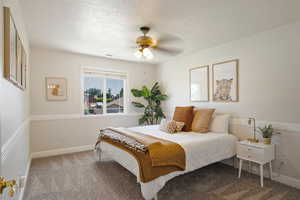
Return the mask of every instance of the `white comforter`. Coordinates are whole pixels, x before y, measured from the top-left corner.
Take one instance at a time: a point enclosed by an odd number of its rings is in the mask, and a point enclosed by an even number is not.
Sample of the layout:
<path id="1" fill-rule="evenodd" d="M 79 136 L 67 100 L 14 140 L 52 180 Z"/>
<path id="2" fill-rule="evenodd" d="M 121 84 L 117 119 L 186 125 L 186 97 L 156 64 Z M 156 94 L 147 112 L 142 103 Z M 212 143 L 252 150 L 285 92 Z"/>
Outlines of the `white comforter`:
<path id="1" fill-rule="evenodd" d="M 174 177 L 197 169 L 205 166 L 231 157 L 236 154 L 236 143 L 237 139 L 235 136 L 225 133 L 212 133 L 202 134 L 190 132 L 182 132 L 174 134 L 169 134 L 159 130 L 159 126 L 155 125 L 151 126 L 133 127 L 128 129 L 134 131 L 171 141 L 181 145 L 185 151 L 186 157 L 186 170 L 182 171 L 174 172 L 156 179 L 152 181 L 145 183 L 140 182 L 142 193 L 145 199 L 152 199 L 160 189 L 164 186 L 166 182 Z M 118 162 L 130 171 L 139 178 L 138 163 L 130 154 L 115 147 L 107 143 L 100 143 L 103 156 L 105 155 Z M 130 135 L 130 130 L 128 133 L 125 128 L 118 128 Z"/>

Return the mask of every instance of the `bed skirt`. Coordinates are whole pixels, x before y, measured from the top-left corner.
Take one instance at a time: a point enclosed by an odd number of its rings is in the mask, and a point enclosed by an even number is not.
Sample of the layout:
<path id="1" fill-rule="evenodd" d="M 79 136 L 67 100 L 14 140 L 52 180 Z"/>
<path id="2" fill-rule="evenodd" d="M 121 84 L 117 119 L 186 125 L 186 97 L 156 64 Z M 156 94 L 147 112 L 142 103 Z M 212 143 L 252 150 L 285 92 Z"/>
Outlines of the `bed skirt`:
<path id="1" fill-rule="evenodd" d="M 141 188 L 141 193 L 145 200 L 157 199 L 157 195 L 158 193 L 164 186 L 168 181 L 175 177 L 189 172 L 194 170 L 179 171 L 173 172 L 164 176 L 162 176 L 151 181 L 146 183 L 141 182 L 139 178 L 139 167 L 138 163 L 134 157 L 131 154 L 105 142 L 100 142 L 96 147 L 96 154 L 99 161 L 108 161 L 112 160 L 117 162 L 137 177 L 137 182 L 140 184 Z M 230 154 L 225 158 L 223 158 L 219 160 L 212 160 L 201 167 L 203 167 L 208 165 L 222 160 L 233 156 L 235 156 Z"/>

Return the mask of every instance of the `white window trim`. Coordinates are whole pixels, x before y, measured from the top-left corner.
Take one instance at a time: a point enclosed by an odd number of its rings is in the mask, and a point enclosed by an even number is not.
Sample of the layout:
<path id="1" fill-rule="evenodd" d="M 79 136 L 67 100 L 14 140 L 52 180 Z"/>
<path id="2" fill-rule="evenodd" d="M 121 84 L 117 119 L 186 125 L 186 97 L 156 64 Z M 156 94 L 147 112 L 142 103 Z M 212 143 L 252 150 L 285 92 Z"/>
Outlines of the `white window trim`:
<path id="1" fill-rule="evenodd" d="M 85 66 L 81 66 L 80 73 L 80 79 L 81 85 L 80 89 L 81 101 L 81 108 L 80 108 L 82 116 L 85 117 L 92 117 L 110 115 L 123 115 L 128 114 L 128 105 L 129 100 L 128 99 L 128 85 L 129 75 L 128 71 L 114 70 L 114 69 L 95 67 Z M 103 98 L 105 106 L 103 106 L 103 114 L 93 115 L 85 115 L 84 112 L 84 77 L 88 75 L 85 74 L 85 69 L 89 69 L 97 71 L 97 70 L 102 71 L 107 71 L 109 70 L 111 72 L 122 73 L 126 74 L 127 78 L 126 79 L 118 78 L 113 78 L 116 79 L 123 80 L 124 94 L 123 93 L 124 101 L 124 112 L 122 113 L 107 113 L 106 106 L 106 90 L 103 93 Z M 99 75 L 92 75 L 91 76 L 96 77 L 98 76 L 103 78 L 107 78 L 107 77 Z M 106 81 L 104 81 L 104 87 L 106 88 Z"/>

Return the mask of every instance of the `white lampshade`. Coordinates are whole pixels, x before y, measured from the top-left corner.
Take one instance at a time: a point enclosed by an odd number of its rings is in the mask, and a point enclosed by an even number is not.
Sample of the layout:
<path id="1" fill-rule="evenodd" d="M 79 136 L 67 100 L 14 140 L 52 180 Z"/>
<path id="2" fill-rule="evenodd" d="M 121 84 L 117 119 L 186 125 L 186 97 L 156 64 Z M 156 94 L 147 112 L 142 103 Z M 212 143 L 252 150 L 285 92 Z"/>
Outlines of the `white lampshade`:
<path id="1" fill-rule="evenodd" d="M 140 59 L 143 55 L 143 53 L 138 49 L 134 54 L 136 57 Z"/>
<path id="2" fill-rule="evenodd" d="M 153 59 L 154 55 L 153 57 L 153 54 L 149 48 L 145 48 L 144 50 L 143 48 L 143 56 L 147 59 Z"/>

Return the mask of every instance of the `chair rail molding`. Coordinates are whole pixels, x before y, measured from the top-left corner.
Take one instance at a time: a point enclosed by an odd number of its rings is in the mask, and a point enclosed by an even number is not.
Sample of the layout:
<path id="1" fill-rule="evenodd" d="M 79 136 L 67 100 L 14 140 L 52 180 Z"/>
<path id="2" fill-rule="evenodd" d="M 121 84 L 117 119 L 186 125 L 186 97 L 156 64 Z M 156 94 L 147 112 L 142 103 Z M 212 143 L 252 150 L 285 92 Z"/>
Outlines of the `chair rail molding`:
<path id="1" fill-rule="evenodd" d="M 30 117 L 31 121 L 37 121 L 52 120 L 56 120 L 75 119 L 86 119 L 88 118 L 93 119 L 97 119 L 97 118 L 101 119 L 111 117 L 118 116 L 122 117 L 123 116 L 130 116 L 135 117 L 140 116 L 143 114 L 141 113 L 113 113 L 111 114 L 92 115 L 74 114 L 60 114 L 42 115 L 33 115 Z"/>

